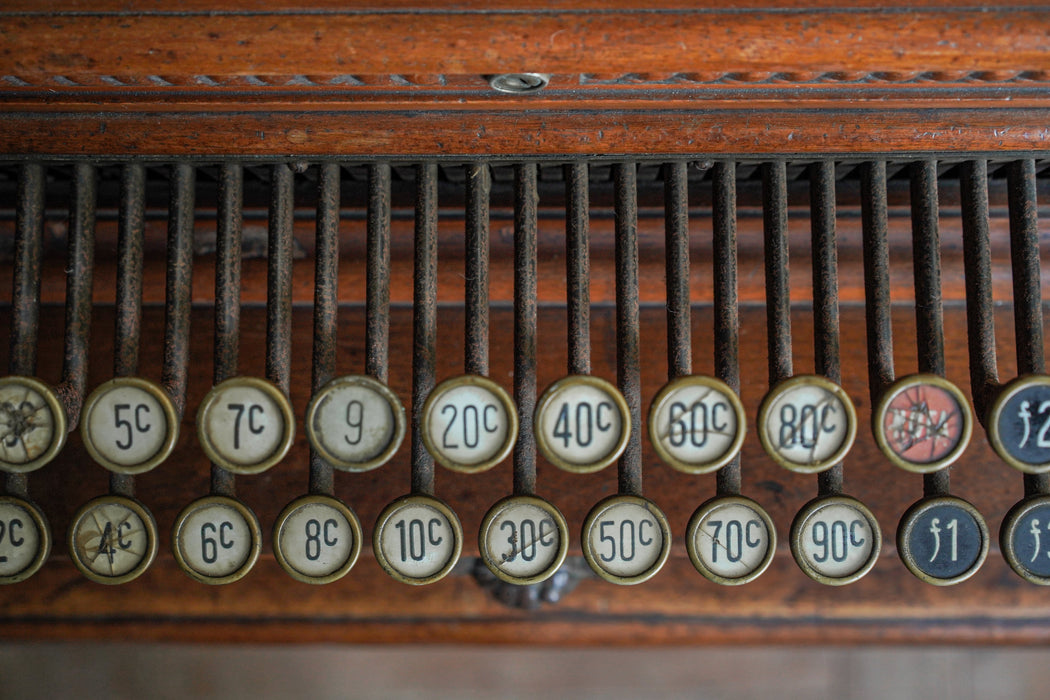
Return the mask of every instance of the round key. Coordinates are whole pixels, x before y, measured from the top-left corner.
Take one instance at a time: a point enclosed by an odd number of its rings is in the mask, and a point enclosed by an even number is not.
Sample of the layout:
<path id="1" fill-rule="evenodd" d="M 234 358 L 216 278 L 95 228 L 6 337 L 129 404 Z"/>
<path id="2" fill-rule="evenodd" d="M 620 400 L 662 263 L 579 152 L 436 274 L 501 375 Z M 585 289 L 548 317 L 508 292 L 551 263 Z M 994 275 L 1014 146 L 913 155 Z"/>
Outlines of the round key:
<path id="1" fill-rule="evenodd" d="M 331 380 L 315 394 L 308 407 L 305 422 L 308 437 L 312 447 L 335 468 L 351 472 L 362 472 L 381 467 L 396 453 L 403 441 L 406 431 L 405 411 L 399 399 L 386 385 L 369 376 L 345 376 Z"/>
<path id="2" fill-rule="evenodd" d="M 999 535 L 1000 548 L 1006 561 L 1019 576 L 1032 583 L 1045 586 L 1050 585 L 1050 496 L 1043 495 L 1027 498 L 1016 504 L 1004 518 Z"/>
<path id="3" fill-rule="evenodd" d="M 454 471 L 476 473 L 490 469 L 507 457 L 514 445 L 518 432 L 518 418 L 515 405 L 504 389 L 486 377 L 467 375 L 449 379 L 440 383 L 430 394 L 423 408 L 422 433 L 425 446 L 438 463 Z"/>
<path id="4" fill-rule="evenodd" d="M 722 381 L 712 377 L 694 375 L 677 378 L 663 387 L 653 400 L 649 413 L 648 426 L 650 441 L 661 459 L 679 471 L 695 474 L 707 473 L 719 469 L 734 458 L 739 452 L 744 440 L 746 421 L 743 405 L 737 395 Z"/>
<path id="5" fill-rule="evenodd" d="M 600 378 L 587 375 L 575 375 L 561 379 L 546 389 L 538 402 L 534 418 L 534 429 L 537 446 L 546 459 L 561 469 L 577 473 L 588 473 L 600 470 L 614 462 L 625 449 L 630 433 L 630 413 L 625 398 L 612 384 Z"/>
<path id="6" fill-rule="evenodd" d="M 295 500 L 286 507 L 278 517 L 273 529 L 273 548 L 276 559 L 288 574 L 300 581 L 313 584 L 331 583 L 345 576 L 355 564 L 361 551 L 362 531 L 358 518 L 347 505 L 335 498 L 323 495 L 308 495 Z"/>
<path id="7" fill-rule="evenodd" d="M 74 516 L 68 534 L 68 547 L 73 562 L 83 575 L 94 582 L 113 585 L 132 581 L 148 569 L 157 555 L 158 539 L 156 523 L 148 509 L 136 500 L 120 496 L 109 495 L 94 499 L 83 506 Z"/>
<path id="8" fill-rule="evenodd" d="M 433 497 L 418 495 L 410 495 L 401 498 L 388 505 L 379 516 L 373 534 L 373 550 L 379 564 L 392 577 L 401 582 L 412 585 L 424 585 L 438 581 L 450 572 L 460 557 L 463 538 L 460 520 L 447 504 Z"/>
<path id="9" fill-rule="evenodd" d="M 794 472 L 811 474 L 827 470 L 842 460 L 851 448 L 856 435 L 856 414 L 852 401 L 841 387 L 824 377 L 813 375 L 799 375 L 776 384 L 765 397 L 760 406 L 758 421 L 760 441 L 769 456 L 782 466 Z"/>
<path id="10" fill-rule="evenodd" d="M 189 576 L 203 583 L 216 585 L 234 582 L 246 575 L 257 561 L 261 548 L 261 531 L 258 520 L 252 511 L 237 499 L 221 496 L 208 496 L 193 502 L 180 513 L 173 527 L 173 549 L 177 563 Z"/>
<path id="11" fill-rule="evenodd" d="M 803 572 L 820 583 L 836 586 L 855 582 L 869 572 L 874 565 L 881 549 L 881 530 L 871 511 L 859 501 L 847 496 L 829 496 L 815 499 L 806 505 L 796 516 L 791 529 L 791 547 L 794 558 Z"/>
<path id="12" fill-rule="evenodd" d="M 236 474 L 258 474 L 277 464 L 287 452 L 294 438 L 295 424 L 292 408 L 286 396 L 273 384 L 263 379 L 251 377 L 236 377 L 218 384 L 207 394 L 197 414 L 198 437 L 205 452 L 213 462 Z"/>
<path id="13" fill-rule="evenodd" d="M 95 461 L 111 471 L 126 474 L 141 474 L 158 466 L 170 455 L 178 436 L 178 420 L 175 409 L 167 392 L 152 382 L 143 379 L 127 377 L 113 379 L 101 385 L 92 392 L 85 403 L 81 419 L 81 434 L 86 448 Z"/>
<path id="14" fill-rule="evenodd" d="M 601 578 L 620 585 L 632 585 L 646 581 L 657 573 L 666 561 L 670 550 L 671 534 L 666 517 L 654 503 L 642 497 L 619 495 L 603 499 L 588 513 L 582 532 L 583 553 L 592 570 Z"/>
<path id="15" fill-rule="evenodd" d="M 1050 472 L 1050 377 L 1043 375 L 1031 375 L 1017 378 L 1006 385 L 993 403 L 986 423 L 989 442 L 1003 461 L 1022 472 L 1036 474 Z"/>
<path id="16" fill-rule="evenodd" d="M 740 585 L 753 580 L 763 573 L 772 561 L 776 546 L 776 532 L 771 518 L 756 502 L 741 496 L 724 496 L 711 499 L 700 506 L 692 516 L 687 527 L 686 544 L 689 555 L 696 569 L 709 580 L 722 585 Z"/>
<path id="17" fill-rule="evenodd" d="M 12 584 L 26 580 L 41 568 L 47 559 L 51 548 L 50 528 L 42 512 L 33 504 L 17 497 L 0 495 L 0 584 Z"/>
<path id="18" fill-rule="evenodd" d="M 482 559 L 495 576 L 508 583 L 519 585 L 529 585 L 545 581 L 557 571 L 564 561 L 568 547 L 567 524 L 559 509 L 543 499 L 533 496 L 511 496 L 496 503 L 486 514 L 479 531 L 479 543 Z"/>
<path id="19" fill-rule="evenodd" d="M 932 585 L 944 586 L 956 584 L 969 578 L 981 567 L 988 553 L 989 543 L 988 528 L 983 518 L 973 505 L 956 497 L 942 496 L 920 500 L 904 513 L 897 530 L 897 548 L 902 561 L 915 576 Z"/>
<path id="20" fill-rule="evenodd" d="M 927 374 L 905 376 L 893 384 L 880 398 L 872 414 L 873 430 L 877 444 L 889 460 L 901 468 L 915 473 L 931 473 L 952 464 L 964 451 L 970 439 L 972 430 L 972 415 L 965 396 L 955 385 L 939 376 Z"/>
<path id="21" fill-rule="evenodd" d="M 39 469 L 51 461 L 62 450 L 67 434 L 67 423 L 65 411 L 56 394 L 49 386 L 38 380 L 30 377 L 10 376 L 0 378 L 0 469 L 17 473 L 26 473 Z"/>

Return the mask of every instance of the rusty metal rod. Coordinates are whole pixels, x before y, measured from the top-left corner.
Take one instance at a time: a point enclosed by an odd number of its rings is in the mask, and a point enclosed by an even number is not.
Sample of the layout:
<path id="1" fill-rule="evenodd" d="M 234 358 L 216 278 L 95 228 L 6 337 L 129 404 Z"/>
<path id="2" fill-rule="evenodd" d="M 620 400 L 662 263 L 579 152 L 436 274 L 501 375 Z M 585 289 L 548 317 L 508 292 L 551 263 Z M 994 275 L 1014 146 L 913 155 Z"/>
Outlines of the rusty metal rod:
<path id="1" fill-rule="evenodd" d="M 918 360 L 918 371 L 945 376 L 942 302 L 940 272 L 940 245 L 938 225 L 938 203 L 937 166 L 935 161 L 927 160 L 914 163 L 911 170 L 911 204 L 913 247 L 913 260 Z M 950 470 L 946 468 L 923 475 L 924 497 L 948 495 L 950 486 Z"/>
<path id="2" fill-rule="evenodd" d="M 673 379 L 690 374 L 692 370 L 691 341 L 689 226 L 687 165 L 684 161 L 665 165 L 665 245 L 668 353 L 668 378 Z"/>
<path id="3" fill-rule="evenodd" d="M 45 169 L 40 163 L 27 163 L 22 167 L 19 180 L 16 215 L 15 254 L 12 296 L 12 317 L 10 345 L 9 374 L 21 376 L 33 376 L 36 372 L 39 325 L 40 287 L 42 256 L 42 240 L 45 185 Z"/>
<path id="4" fill-rule="evenodd" d="M 39 163 L 27 163 L 22 167 L 19 179 L 16 218 L 14 271 L 13 278 L 9 373 L 18 376 L 33 376 L 36 372 L 39 325 L 40 287 L 42 256 L 42 233 L 45 189 L 45 169 Z M 4 485 L 6 493 L 28 500 L 28 478 L 26 474 L 8 473 Z"/>
<path id="5" fill-rule="evenodd" d="M 140 163 L 128 163 L 123 168 L 118 220 L 118 271 L 116 294 L 113 372 L 116 377 L 134 376 L 138 371 L 141 334 L 141 301 L 143 278 L 143 252 L 145 217 L 145 167 Z M 130 497 L 134 497 L 134 476 L 111 472 L 109 479 L 109 493 Z"/>
<path id="6" fill-rule="evenodd" d="M 85 163 L 77 163 L 74 167 L 74 177 L 69 226 L 65 320 L 65 349 L 61 382 L 56 391 L 66 411 L 69 432 L 75 430 L 78 424 L 84 398 L 88 368 L 88 350 L 91 323 L 96 197 L 97 184 L 95 166 Z"/>
<path id="7" fill-rule="evenodd" d="M 516 495 L 528 495 L 534 493 L 536 485 L 536 450 L 532 417 L 535 411 L 536 396 L 537 270 L 538 233 L 537 228 L 538 193 L 536 163 L 515 165 L 514 342 L 514 394 L 519 416 L 519 435 L 513 452 L 513 490 Z"/>
<path id="8" fill-rule="evenodd" d="M 491 187 L 491 177 L 488 164 L 479 163 L 466 166 L 465 258 L 465 373 L 484 376 L 489 374 L 489 199 Z"/>
<path id="9" fill-rule="evenodd" d="M 391 171 L 388 163 L 375 163 L 369 167 L 369 193 L 367 219 L 366 306 L 366 374 L 386 384 L 388 377 L 390 281 Z"/>
<path id="10" fill-rule="evenodd" d="M 266 376 L 286 394 L 290 393 L 292 277 L 292 237 L 294 206 L 294 175 L 289 164 L 279 163 L 272 166 L 272 172 L 268 240 Z"/>
<path id="11" fill-rule="evenodd" d="M 1008 197 L 1011 239 L 1011 256 L 1013 279 L 1015 339 L 1018 370 L 1019 375 L 1036 373 L 1041 374 L 1046 372 L 1043 344 L 1041 281 L 1035 168 L 1032 159 L 1013 162 L 1008 171 Z M 1050 494 L 1050 475 L 1044 474 L 1033 475 L 1025 474 L 1024 479 L 1025 496 Z"/>
<path id="12" fill-rule="evenodd" d="M 1000 388 L 997 367 L 991 269 L 991 257 L 988 210 L 987 163 L 984 159 L 964 163 L 961 167 L 960 180 L 962 214 L 963 250 L 966 292 L 968 344 L 971 391 L 978 419 L 983 424 L 989 403 Z"/>
<path id="13" fill-rule="evenodd" d="M 715 374 L 738 394 L 740 389 L 737 235 L 736 169 L 734 162 L 717 162 L 712 172 L 713 192 L 712 216 L 713 220 L 714 351 Z M 719 495 L 738 495 L 741 490 L 741 476 L 739 455 L 717 472 L 716 489 Z"/>
<path id="14" fill-rule="evenodd" d="M 427 450 L 423 441 L 422 413 L 424 404 L 435 385 L 437 315 L 437 225 L 438 219 L 437 196 L 437 167 L 435 163 L 426 163 L 415 166 L 416 183 L 414 265 L 413 323 L 414 343 L 413 366 L 412 441 L 411 481 L 413 494 L 433 495 L 435 477 L 434 460 Z"/>
<path id="15" fill-rule="evenodd" d="M 617 369 L 618 385 L 629 407 L 630 425 L 625 427 L 630 431 L 629 439 L 618 466 L 619 494 L 641 496 L 643 487 L 641 438 L 641 397 L 639 352 L 640 334 L 639 317 L 637 203 L 637 168 L 634 162 L 614 165 L 615 195 L 615 249 L 617 328 Z"/>
<path id="16" fill-rule="evenodd" d="M 825 160 L 812 165 L 810 170 L 811 226 L 811 249 L 813 277 L 815 370 L 836 383 L 841 383 L 840 354 L 840 328 L 838 296 L 835 179 L 835 162 Z M 841 462 L 818 474 L 818 491 L 820 495 L 833 495 L 842 493 L 844 477 Z"/>
<path id="17" fill-rule="evenodd" d="M 118 218 L 118 271 L 116 293 L 113 372 L 116 377 L 132 376 L 138 373 L 141 332 L 141 303 L 143 279 L 143 252 L 145 217 L 145 167 L 140 163 L 129 163 L 123 167 L 121 191 Z"/>
<path id="18" fill-rule="evenodd" d="M 183 163 L 172 166 L 168 230 L 165 337 L 164 362 L 162 373 L 162 383 L 172 399 L 177 416 L 181 417 L 185 408 L 189 357 L 189 345 L 192 280 L 195 191 L 195 172 L 193 166 Z"/>
<path id="19" fill-rule="evenodd" d="M 564 166 L 564 177 L 566 185 L 566 269 L 567 287 L 568 369 L 570 374 L 577 375 L 591 374 L 590 344 L 590 302 L 589 279 L 590 267 L 589 244 L 589 165 L 585 162 L 577 162 Z"/>
<path id="20" fill-rule="evenodd" d="M 786 166 L 783 161 L 762 164 L 762 181 L 766 292 L 767 336 L 770 387 L 793 375 L 791 330 L 789 265 Z"/>
<path id="21" fill-rule="evenodd" d="M 239 343 L 242 233 L 243 166 L 235 163 L 224 163 L 221 167 L 219 176 L 216 250 L 214 372 L 213 380 L 216 384 L 237 375 L 239 360 Z M 235 491 L 235 478 L 233 474 L 213 463 L 211 467 L 211 492 L 216 495 L 234 496 Z"/>
<path id="22" fill-rule="evenodd" d="M 895 381 L 890 290 L 886 174 L 885 161 L 865 162 L 861 167 L 861 196 L 863 243 L 863 258 L 865 285 L 865 305 L 870 401 L 873 406 L 886 389 Z"/>
<path id="23" fill-rule="evenodd" d="M 337 163 L 329 162 L 319 165 L 318 201 L 317 206 L 313 330 L 312 393 L 316 392 L 335 376 L 336 369 L 338 302 L 339 224 L 340 190 L 340 168 Z M 311 448 L 310 453 L 309 490 L 311 494 L 334 495 L 334 471 L 331 465 L 324 460 Z"/>

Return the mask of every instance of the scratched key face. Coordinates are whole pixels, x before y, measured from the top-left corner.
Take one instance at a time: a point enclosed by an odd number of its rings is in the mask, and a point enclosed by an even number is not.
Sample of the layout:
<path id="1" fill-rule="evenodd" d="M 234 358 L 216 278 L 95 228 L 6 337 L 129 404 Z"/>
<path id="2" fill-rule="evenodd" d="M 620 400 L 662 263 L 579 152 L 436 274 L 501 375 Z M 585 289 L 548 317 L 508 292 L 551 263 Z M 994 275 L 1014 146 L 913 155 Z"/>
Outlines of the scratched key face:
<path id="1" fill-rule="evenodd" d="M 898 458 L 906 462 L 919 465 L 940 462 L 965 446 L 968 408 L 961 404 L 953 392 L 939 385 L 919 381 L 902 385 L 887 403 L 880 422 L 885 444 Z"/>
<path id="2" fill-rule="evenodd" d="M 0 501 L 0 578 L 12 577 L 26 571 L 37 559 L 40 553 L 42 537 L 37 525 L 37 521 L 27 508 L 9 498 Z"/>
<path id="3" fill-rule="evenodd" d="M 688 543 L 691 555 L 703 568 L 719 577 L 732 580 L 747 577 L 767 563 L 772 537 L 765 517 L 752 507 L 736 501 L 726 501 L 708 509 L 692 532 L 693 541 Z"/>
<path id="4" fill-rule="evenodd" d="M 87 509 L 73 525 L 71 540 L 75 549 L 74 555 L 80 564 L 99 577 L 108 578 L 122 577 L 143 565 L 144 561 L 151 556 L 156 536 L 152 523 L 148 523 L 133 509 L 121 499 L 100 499 Z"/>
<path id="5" fill-rule="evenodd" d="M 11 382 L 0 387 L 0 464 L 23 465 L 37 459 L 47 452 L 56 438 L 55 429 L 56 420 L 51 408 L 43 395 L 29 386 L 18 382 Z"/>
<path id="6" fill-rule="evenodd" d="M 759 427 L 763 444 L 771 456 L 788 469 L 804 472 L 820 471 L 829 467 L 842 458 L 851 445 L 855 432 L 855 419 L 851 404 L 847 406 L 844 400 L 845 394 L 825 380 L 814 377 L 798 377 L 774 388 L 763 402 L 762 419 Z"/>
<path id="7" fill-rule="evenodd" d="M 564 541 L 563 519 L 554 511 L 553 507 L 536 499 L 505 500 L 491 518 L 487 518 L 480 542 L 487 560 L 503 573 L 518 579 L 527 579 L 551 574 L 564 556 Z"/>

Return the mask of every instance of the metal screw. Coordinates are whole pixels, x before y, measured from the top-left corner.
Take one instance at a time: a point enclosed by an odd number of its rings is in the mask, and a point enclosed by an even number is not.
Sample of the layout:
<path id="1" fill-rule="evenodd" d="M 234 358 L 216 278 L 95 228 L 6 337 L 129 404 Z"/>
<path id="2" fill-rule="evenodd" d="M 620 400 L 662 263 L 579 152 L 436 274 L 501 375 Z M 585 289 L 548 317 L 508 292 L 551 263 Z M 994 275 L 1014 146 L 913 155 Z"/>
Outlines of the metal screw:
<path id="1" fill-rule="evenodd" d="M 549 83 L 550 75 L 537 73 L 512 73 L 489 76 L 489 83 L 492 88 L 500 92 L 517 94 L 533 92 L 543 89 Z"/>

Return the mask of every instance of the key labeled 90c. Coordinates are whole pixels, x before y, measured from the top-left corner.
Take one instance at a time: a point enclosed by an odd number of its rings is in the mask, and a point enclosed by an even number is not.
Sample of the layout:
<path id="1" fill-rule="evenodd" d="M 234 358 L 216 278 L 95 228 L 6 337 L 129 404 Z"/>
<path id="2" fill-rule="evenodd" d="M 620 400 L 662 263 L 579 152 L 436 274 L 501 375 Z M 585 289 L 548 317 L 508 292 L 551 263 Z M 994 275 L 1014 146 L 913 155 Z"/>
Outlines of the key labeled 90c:
<path id="1" fill-rule="evenodd" d="M 286 454 L 294 439 L 295 423 L 291 405 L 286 396 L 273 384 L 263 379 L 252 377 L 235 377 L 216 385 L 206 396 L 198 411 L 197 418 L 198 437 L 205 452 L 212 461 L 235 474 L 258 474 L 276 465 Z"/>
<path id="2" fill-rule="evenodd" d="M 97 387 L 86 400 L 81 419 L 81 433 L 86 449 L 96 462 L 113 472 L 133 475 L 147 472 L 162 463 L 171 454 L 178 437 L 178 420 L 174 406 L 167 392 L 155 383 L 140 378 L 120 377 L 111 380 Z"/>
<path id="3" fill-rule="evenodd" d="M 544 391 L 537 404 L 534 419 L 534 429 L 537 446 L 546 459 L 563 470 L 578 473 L 588 473 L 598 471 L 613 463 L 623 453 L 629 439 L 631 427 L 629 407 L 621 393 L 609 381 L 589 375 L 573 375 L 557 381 Z"/>
<path id="4" fill-rule="evenodd" d="M 746 420 L 742 403 L 730 387 L 717 378 L 697 375 L 676 378 L 659 390 L 650 407 L 648 425 L 650 441 L 661 459 L 679 471 L 695 474 L 706 473 L 717 470 L 733 459 L 739 452 L 744 440 Z"/>
<path id="5" fill-rule="evenodd" d="M 9 376 L 0 378 L 0 470 L 17 473 L 28 473 L 47 465 L 61 450 L 67 437 L 67 421 L 65 411 L 53 389 L 43 382 L 31 377 Z"/>
<path id="6" fill-rule="evenodd" d="M 1004 462 L 1025 473 L 1037 474 L 1050 472 L 1050 375 L 1029 375 L 1014 379 L 1005 386 L 992 404 L 986 424 L 989 441 L 996 452 Z"/>
<path id="7" fill-rule="evenodd" d="M 876 519 L 869 509 L 857 500 L 842 494 L 816 498 L 805 506 L 794 519 L 791 530 L 791 549 L 797 564 L 809 576 L 820 583 L 836 586 L 851 583 L 865 576 L 874 565 L 881 549 L 881 530 Z"/>
<path id="8" fill-rule="evenodd" d="M 824 377 L 815 375 L 798 375 L 780 382 L 769 391 L 760 405 L 758 420 L 760 442 L 769 456 L 780 465 L 795 472 L 812 474 L 827 470 L 842 460 L 851 448 L 856 435 L 856 414 L 852 401 L 840 386 Z"/>
<path id="9" fill-rule="evenodd" d="M 438 463 L 454 471 L 469 473 L 476 473 L 490 469 L 507 457 L 517 439 L 519 424 L 515 405 L 505 390 L 490 379 L 475 375 L 467 375 L 444 380 L 430 393 L 424 405 L 422 417 L 422 435 L 425 446 Z"/>
<path id="10" fill-rule="evenodd" d="M 406 433 L 405 411 L 399 399 L 386 385 L 369 376 L 351 375 L 336 378 L 324 385 L 313 397 L 308 405 L 305 422 L 308 438 L 312 447 L 332 466 L 343 471 L 362 472 L 380 467 L 392 458 L 399 448 Z"/>

